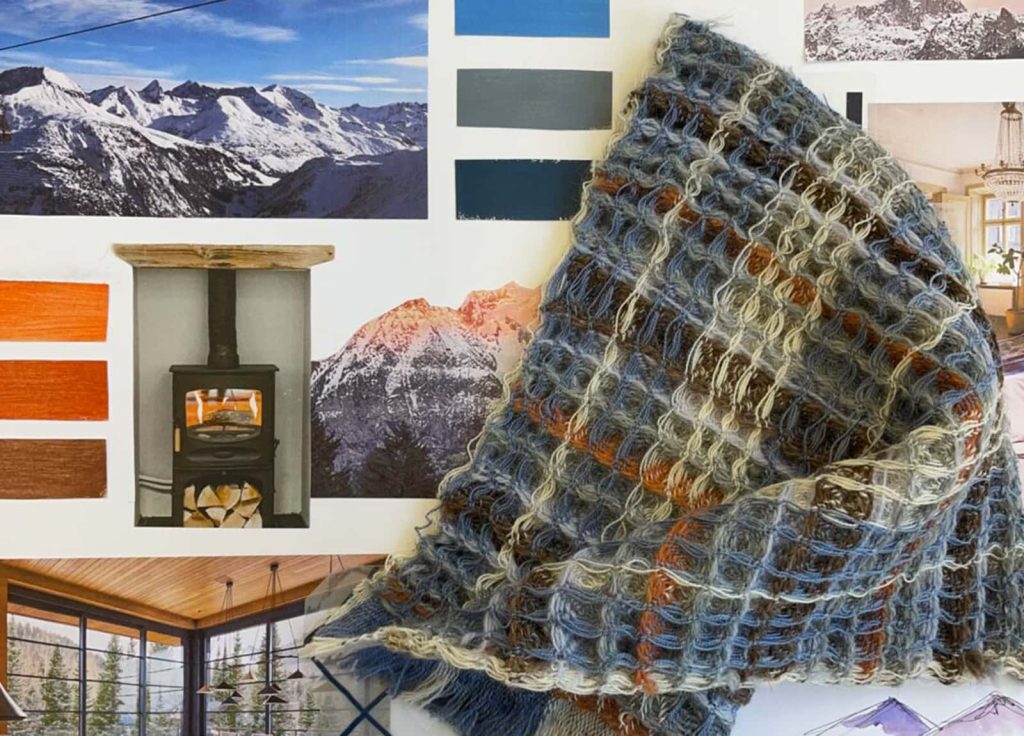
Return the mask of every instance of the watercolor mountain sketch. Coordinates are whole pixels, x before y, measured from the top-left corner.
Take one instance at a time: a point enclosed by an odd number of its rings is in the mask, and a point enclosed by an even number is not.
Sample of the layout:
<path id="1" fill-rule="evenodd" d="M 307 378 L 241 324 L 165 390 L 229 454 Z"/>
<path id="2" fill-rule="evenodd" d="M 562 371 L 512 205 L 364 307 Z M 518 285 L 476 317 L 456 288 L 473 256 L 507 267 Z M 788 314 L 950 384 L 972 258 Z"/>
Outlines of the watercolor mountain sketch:
<path id="1" fill-rule="evenodd" d="M 513 282 L 495 290 L 470 292 L 458 308 L 433 305 L 423 299 L 408 300 L 360 327 L 335 354 L 313 365 L 311 393 L 312 421 L 312 495 L 322 497 L 434 497 L 443 474 L 467 461 L 467 443 L 480 432 L 489 409 L 502 397 L 504 375 L 515 367 L 537 321 L 541 288 L 527 289 Z"/>
<path id="2" fill-rule="evenodd" d="M 425 218 L 427 214 L 427 0 L 221 0 L 178 12 L 165 13 L 188 4 L 161 0 L 0 0 L 0 214 L 192 217 L 369 218 Z M 154 14 L 158 16 L 48 41 L 42 39 Z"/>
<path id="3" fill-rule="evenodd" d="M 1024 58 L 1024 0 L 805 0 L 805 52 L 807 61 L 921 60 L 958 60 Z"/>
<path id="4" fill-rule="evenodd" d="M 1024 706 L 1001 693 L 993 692 L 985 698 L 963 711 L 941 723 L 937 724 L 894 698 L 890 698 L 876 705 L 843 717 L 836 721 L 806 732 L 803 736 L 1018 736 L 1024 733 Z"/>

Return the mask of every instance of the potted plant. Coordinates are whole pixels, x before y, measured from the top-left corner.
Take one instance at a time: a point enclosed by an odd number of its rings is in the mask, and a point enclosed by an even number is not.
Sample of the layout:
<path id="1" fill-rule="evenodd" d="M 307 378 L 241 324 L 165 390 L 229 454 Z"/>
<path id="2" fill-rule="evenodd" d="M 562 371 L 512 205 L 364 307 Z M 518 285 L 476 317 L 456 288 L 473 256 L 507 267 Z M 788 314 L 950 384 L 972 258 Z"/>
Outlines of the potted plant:
<path id="1" fill-rule="evenodd" d="M 1014 280 L 1011 309 L 1006 311 L 1007 329 L 1009 334 L 1014 335 L 1024 332 L 1024 288 L 1024 254 L 1019 247 L 1005 247 L 997 242 L 990 248 L 989 252 L 998 255 L 1001 260 L 995 271 L 1004 275 L 1011 275 Z"/>

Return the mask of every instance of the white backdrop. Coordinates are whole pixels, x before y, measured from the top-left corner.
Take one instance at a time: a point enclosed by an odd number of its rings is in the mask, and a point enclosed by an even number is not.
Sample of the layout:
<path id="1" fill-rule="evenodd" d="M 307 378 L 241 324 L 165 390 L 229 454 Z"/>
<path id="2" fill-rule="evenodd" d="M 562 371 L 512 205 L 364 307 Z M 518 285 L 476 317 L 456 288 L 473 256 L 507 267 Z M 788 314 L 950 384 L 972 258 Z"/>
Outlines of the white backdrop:
<path id="1" fill-rule="evenodd" d="M 459 158 L 598 158 L 608 142 L 609 132 L 516 131 L 456 128 L 456 71 L 461 67 L 612 69 L 617 109 L 640 79 L 667 18 L 672 11 L 723 20 L 723 30 L 757 46 L 783 64 L 794 65 L 799 59 L 801 17 L 797 0 L 743 0 L 703 2 L 688 0 L 613 0 L 612 39 L 539 39 L 454 37 L 454 0 L 431 0 L 429 84 L 429 221 L 413 221 L 63 218 L 0 216 L 0 279 L 107 281 L 111 284 L 111 320 L 106 344 L 0 343 L 0 359 L 107 359 L 111 397 L 132 395 L 132 271 L 111 253 L 111 244 L 153 242 L 335 244 L 337 260 L 312 270 L 312 358 L 321 359 L 336 351 L 360 325 L 411 297 L 423 297 L 437 305 L 458 306 L 470 290 L 496 288 L 512 280 L 531 287 L 542 283 L 568 245 L 567 223 L 456 221 L 454 194 L 454 161 Z M 105 556 L 243 553 L 351 553 L 389 551 L 402 546 L 431 501 L 313 499 L 310 530 L 276 530 L 212 533 L 205 530 L 133 529 L 134 477 L 132 402 L 113 401 L 108 423 L 0 421 L 0 437 L 107 437 L 109 494 L 101 501 L 0 501 L 5 533 L 0 536 L 0 557 Z M 850 73 L 810 79 L 817 89 L 843 100 Z"/>
<path id="2" fill-rule="evenodd" d="M 111 396 L 132 394 L 132 269 L 109 254 L 112 242 L 333 243 L 339 251 L 335 262 L 314 269 L 312 279 L 312 358 L 323 358 L 337 350 L 360 325 L 414 295 L 436 304 L 458 306 L 469 290 L 495 288 L 513 279 L 528 287 L 541 283 L 569 243 L 567 224 L 459 222 L 454 217 L 454 160 L 458 158 L 596 158 L 608 141 L 608 132 L 511 131 L 456 128 L 456 70 L 461 67 L 611 69 L 617 107 L 641 78 L 665 21 L 673 11 L 719 22 L 721 31 L 750 45 L 797 74 L 841 109 L 848 89 L 864 91 L 866 101 L 991 101 L 1018 97 L 1020 62 L 912 62 L 812 65 L 802 63 L 802 0 L 612 0 L 611 39 L 538 39 L 454 37 L 454 0 L 432 0 L 430 9 L 429 128 L 429 220 L 420 222 L 95 219 L 0 217 L 0 278 L 106 281 L 111 284 L 111 317 L 108 343 L 99 345 L 0 344 L 0 358 L 95 358 L 109 361 Z M 132 408 L 129 401 L 113 402 L 109 423 L 0 422 L 0 437 L 105 436 L 108 440 L 110 490 L 101 501 L 0 502 L 0 557 L 67 557 L 256 554 L 370 553 L 401 549 L 432 502 L 400 500 L 312 500 L 310 530 L 227 531 L 134 528 Z M 885 691 L 789 686 L 761 690 L 741 718 L 737 736 L 795 735 L 885 698 Z M 923 685 L 901 691 L 899 697 L 937 721 L 975 702 L 993 686 L 952 690 Z M 440 726 L 428 726 L 424 715 L 404 706 L 395 709 L 395 736 L 446 733 Z M 1024 700 L 1024 690 L 1007 687 L 1006 693 Z"/>

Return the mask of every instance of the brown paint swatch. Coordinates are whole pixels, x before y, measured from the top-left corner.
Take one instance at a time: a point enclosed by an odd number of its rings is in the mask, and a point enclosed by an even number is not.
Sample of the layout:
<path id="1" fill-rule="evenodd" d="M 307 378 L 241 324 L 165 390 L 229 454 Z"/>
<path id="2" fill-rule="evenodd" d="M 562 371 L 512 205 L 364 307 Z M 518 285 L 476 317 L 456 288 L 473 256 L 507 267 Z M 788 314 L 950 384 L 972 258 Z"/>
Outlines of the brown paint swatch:
<path id="1" fill-rule="evenodd" d="M 0 361 L 0 419 L 29 420 L 106 420 L 108 416 L 107 364 L 103 361 Z"/>
<path id="2" fill-rule="evenodd" d="M 105 496 L 107 481 L 105 440 L 0 440 L 0 499 L 46 499 L 99 498 Z"/>
<path id="3" fill-rule="evenodd" d="M 101 342 L 106 340 L 108 316 L 109 284 L 58 282 L 0 281 L 0 341 L 54 341 Z"/>

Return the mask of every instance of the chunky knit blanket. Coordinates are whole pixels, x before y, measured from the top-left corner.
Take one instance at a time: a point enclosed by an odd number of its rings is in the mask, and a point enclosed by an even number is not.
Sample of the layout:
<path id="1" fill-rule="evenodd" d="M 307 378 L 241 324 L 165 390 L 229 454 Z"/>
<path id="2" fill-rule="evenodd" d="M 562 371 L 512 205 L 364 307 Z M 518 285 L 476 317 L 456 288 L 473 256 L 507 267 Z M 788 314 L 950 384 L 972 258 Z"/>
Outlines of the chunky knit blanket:
<path id="1" fill-rule="evenodd" d="M 845 121 L 786 72 L 696 22 L 673 19 L 658 52 L 655 70 L 632 96 L 625 125 L 586 187 L 572 246 L 545 289 L 540 326 L 464 466 L 448 475 L 414 554 L 390 560 L 318 634 L 311 652 L 336 656 L 359 676 L 378 676 L 468 736 L 655 734 L 725 736 L 757 682 L 785 680 L 890 685 L 924 674 L 948 683 L 998 670 L 1022 671 L 1021 503 L 1017 467 L 1004 427 L 999 354 L 972 281 L 943 224 L 900 166 L 859 128 Z"/>

